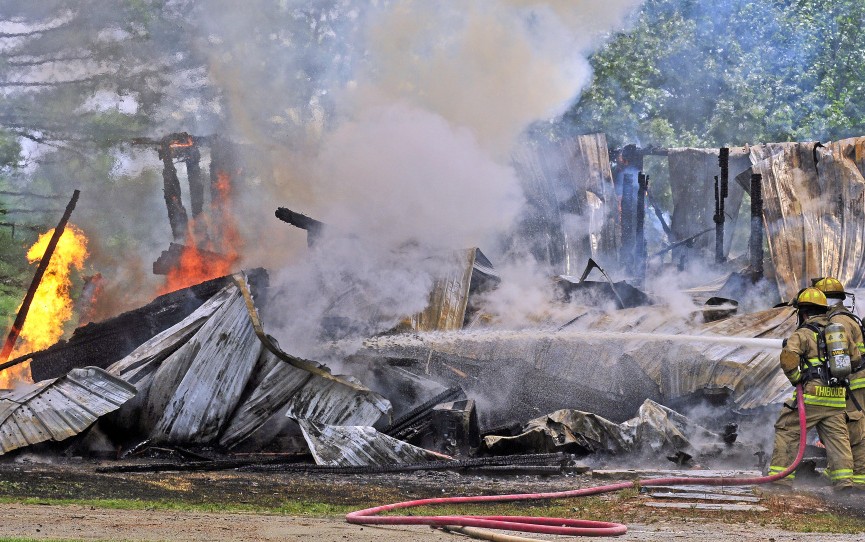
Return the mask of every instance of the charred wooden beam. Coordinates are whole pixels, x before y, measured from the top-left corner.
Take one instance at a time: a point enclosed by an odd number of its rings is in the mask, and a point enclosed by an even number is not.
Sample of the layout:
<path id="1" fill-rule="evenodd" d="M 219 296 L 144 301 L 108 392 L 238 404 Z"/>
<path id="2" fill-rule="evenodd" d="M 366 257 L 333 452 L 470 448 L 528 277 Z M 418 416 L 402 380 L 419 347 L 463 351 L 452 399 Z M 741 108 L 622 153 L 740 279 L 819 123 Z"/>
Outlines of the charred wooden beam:
<path id="1" fill-rule="evenodd" d="M 432 423 L 432 416 L 434 407 L 442 403 L 461 400 L 465 398 L 465 393 L 459 385 L 446 390 L 415 408 L 394 421 L 384 432 L 384 434 L 403 440 L 409 440 L 423 435 L 426 430 L 428 430 Z"/>
<path id="2" fill-rule="evenodd" d="M 762 174 L 752 174 L 750 186 L 751 208 L 751 227 L 749 247 L 750 251 L 750 270 L 751 277 L 754 282 L 760 280 L 763 276 L 764 271 L 763 266 L 763 210 L 762 187 Z"/>
<path id="3" fill-rule="evenodd" d="M 644 226 L 645 222 L 646 197 L 648 192 L 649 176 L 641 172 L 638 174 L 638 187 L 636 213 L 635 236 L 635 261 L 637 264 L 637 277 L 641 280 L 645 279 L 646 263 L 646 243 Z"/>
<path id="4" fill-rule="evenodd" d="M 716 229 L 715 250 L 715 257 L 716 263 L 723 263 L 726 259 L 724 253 L 724 235 L 725 213 L 725 200 L 728 195 L 729 173 L 729 148 L 724 147 L 719 150 L 719 165 L 721 172 L 720 179 L 715 176 L 715 213 L 713 217 Z"/>
<path id="5" fill-rule="evenodd" d="M 325 224 L 319 221 L 302 214 L 290 210 L 284 207 L 279 207 L 275 213 L 275 217 L 294 226 L 307 231 L 307 238 L 308 246 L 312 246 L 324 228 Z"/>
<path id="6" fill-rule="evenodd" d="M 621 210 L 621 259 L 625 266 L 629 266 L 633 264 L 636 244 L 636 215 L 638 183 L 637 174 L 627 172 L 623 174 L 622 187 Z"/>
<path id="7" fill-rule="evenodd" d="M 188 222 L 188 217 L 182 202 L 181 188 L 174 162 L 174 157 L 172 145 L 176 142 L 176 133 L 162 139 L 159 151 L 159 156 L 163 163 L 164 196 L 167 208 L 168 216 L 173 238 L 176 242 L 184 242 L 187 236 Z"/>
<path id="8" fill-rule="evenodd" d="M 209 209 L 211 233 L 210 238 L 220 243 L 226 239 L 225 233 L 235 221 L 230 213 L 231 203 L 230 198 L 236 181 L 241 174 L 237 149 L 233 143 L 219 136 L 213 136 L 211 143 L 211 157 L 209 173 L 210 177 L 210 205 Z"/>
<path id="9" fill-rule="evenodd" d="M 27 316 L 29 309 L 56 247 L 79 198 L 80 192 L 76 188 L 49 242 L 37 268 L 30 286 L 27 291 L 0 354 L 0 362 L 6 362 L 14 347 Z M 0 369 L 4 369 L 10 365 L 3 363 Z"/>

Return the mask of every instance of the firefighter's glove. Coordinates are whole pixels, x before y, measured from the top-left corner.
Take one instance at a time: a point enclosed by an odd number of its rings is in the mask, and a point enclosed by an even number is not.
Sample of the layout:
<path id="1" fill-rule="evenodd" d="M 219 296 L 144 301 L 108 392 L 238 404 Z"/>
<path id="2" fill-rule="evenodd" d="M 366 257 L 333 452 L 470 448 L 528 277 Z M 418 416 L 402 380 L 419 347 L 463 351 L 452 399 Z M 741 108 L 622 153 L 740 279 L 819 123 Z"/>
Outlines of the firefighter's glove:
<path id="1" fill-rule="evenodd" d="M 790 371 L 785 371 L 785 375 L 793 386 L 795 386 L 800 383 L 802 379 L 802 375 L 799 369 L 797 368 Z"/>

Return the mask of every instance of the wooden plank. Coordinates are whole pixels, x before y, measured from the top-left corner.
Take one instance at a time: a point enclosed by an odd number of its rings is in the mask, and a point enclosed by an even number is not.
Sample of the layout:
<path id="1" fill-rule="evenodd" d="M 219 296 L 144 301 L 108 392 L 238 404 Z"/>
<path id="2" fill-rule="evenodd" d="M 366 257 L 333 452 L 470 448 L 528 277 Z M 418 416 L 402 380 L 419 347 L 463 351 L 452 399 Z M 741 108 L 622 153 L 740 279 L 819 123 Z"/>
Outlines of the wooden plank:
<path id="1" fill-rule="evenodd" d="M 649 495 L 651 498 L 662 499 L 693 499 L 707 501 L 716 501 L 757 503 L 761 501 L 760 497 L 741 495 L 732 495 L 713 493 L 699 493 L 663 492 L 650 492 Z"/>
<path id="2" fill-rule="evenodd" d="M 748 504 L 724 504 L 702 503 L 693 503 L 645 502 L 644 506 L 656 508 L 681 509 L 708 511 L 721 511 L 728 512 L 732 511 L 741 512 L 764 512 L 768 510 L 766 507 Z"/>

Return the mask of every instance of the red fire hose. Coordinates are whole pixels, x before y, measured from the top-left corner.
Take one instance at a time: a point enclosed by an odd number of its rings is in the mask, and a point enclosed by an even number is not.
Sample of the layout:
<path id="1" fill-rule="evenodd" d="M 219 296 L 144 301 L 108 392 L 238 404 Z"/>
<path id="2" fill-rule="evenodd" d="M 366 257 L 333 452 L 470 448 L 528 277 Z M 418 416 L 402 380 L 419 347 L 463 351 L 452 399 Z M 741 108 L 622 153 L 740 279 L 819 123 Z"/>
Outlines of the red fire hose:
<path id="1" fill-rule="evenodd" d="M 434 498 L 400 502 L 361 510 L 349 513 L 346 517 L 348 523 L 367 525 L 426 525 L 440 527 L 460 526 L 465 527 L 477 527 L 546 534 L 578 536 L 615 536 L 627 533 L 627 526 L 618 523 L 573 519 L 513 516 L 377 516 L 381 513 L 395 510 L 427 505 L 490 502 L 505 502 L 577 497 L 606 493 L 641 486 L 692 485 L 751 485 L 768 483 L 784 478 L 794 471 L 803 458 L 806 444 L 806 416 L 801 385 L 797 389 L 797 404 L 799 415 L 800 437 L 798 452 L 795 461 L 782 472 L 769 476 L 746 478 L 720 477 L 710 478 L 688 477 L 674 477 L 640 480 L 574 490 L 544 493 Z"/>

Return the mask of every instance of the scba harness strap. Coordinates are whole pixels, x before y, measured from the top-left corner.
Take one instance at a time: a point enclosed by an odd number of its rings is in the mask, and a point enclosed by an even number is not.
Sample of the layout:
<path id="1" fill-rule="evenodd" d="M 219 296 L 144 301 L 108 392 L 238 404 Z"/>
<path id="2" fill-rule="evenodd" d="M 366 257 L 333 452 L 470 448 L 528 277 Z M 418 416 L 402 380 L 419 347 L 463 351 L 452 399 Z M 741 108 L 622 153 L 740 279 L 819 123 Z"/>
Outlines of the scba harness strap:
<path id="1" fill-rule="evenodd" d="M 846 378 L 835 378 L 831 373 L 826 363 L 829 356 L 825 334 L 825 326 L 820 326 L 811 322 L 799 325 L 799 329 L 804 328 L 812 331 L 815 335 L 817 346 L 817 358 L 807 358 L 803 355 L 799 358 L 801 359 L 803 382 L 814 379 L 820 380 L 832 387 L 836 387 L 847 386 L 848 382 Z"/>

